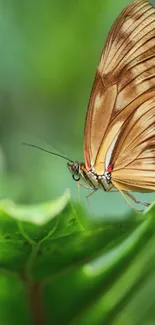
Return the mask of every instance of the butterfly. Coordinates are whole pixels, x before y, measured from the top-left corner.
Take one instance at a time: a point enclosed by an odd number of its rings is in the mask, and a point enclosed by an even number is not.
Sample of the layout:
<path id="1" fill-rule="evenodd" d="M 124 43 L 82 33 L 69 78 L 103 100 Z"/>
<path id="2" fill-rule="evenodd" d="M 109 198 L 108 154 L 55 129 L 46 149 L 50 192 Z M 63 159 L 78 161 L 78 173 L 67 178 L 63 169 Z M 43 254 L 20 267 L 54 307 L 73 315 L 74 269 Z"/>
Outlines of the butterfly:
<path id="1" fill-rule="evenodd" d="M 126 195 L 130 197 L 135 203 L 141 203 L 147 207 L 149 203 L 140 201 L 134 196 L 132 192 L 151 192 L 155 190 L 155 9 L 149 1 L 145 0 L 135 0 L 123 10 L 119 17 L 115 21 L 109 33 L 103 50 L 100 59 L 96 73 L 88 106 L 86 117 L 84 135 L 84 151 L 85 163 L 71 160 L 57 153 L 51 152 L 54 155 L 58 156 L 67 160 L 67 164 L 74 180 L 78 182 L 82 178 L 90 188 L 94 191 L 101 189 L 105 191 L 110 191 L 114 188 L 121 193 L 129 204 Z M 35 145 L 24 143 L 24 144 L 49 152 L 39 147 Z"/>
<path id="2" fill-rule="evenodd" d="M 133 192 L 151 192 L 155 190 L 155 9 L 149 1 L 145 0 L 136 0 L 126 7 L 114 23 L 109 33 L 103 50 L 100 58 L 93 85 L 86 116 L 84 135 L 84 151 L 85 163 L 80 163 L 76 161 L 68 161 L 68 167 L 74 180 L 79 182 L 81 178 L 95 191 L 99 189 L 106 191 L 110 191 L 114 188 L 122 193 L 125 199 L 127 195 L 137 203 L 141 203 L 147 206 L 149 203 L 142 202 L 134 197 Z"/>

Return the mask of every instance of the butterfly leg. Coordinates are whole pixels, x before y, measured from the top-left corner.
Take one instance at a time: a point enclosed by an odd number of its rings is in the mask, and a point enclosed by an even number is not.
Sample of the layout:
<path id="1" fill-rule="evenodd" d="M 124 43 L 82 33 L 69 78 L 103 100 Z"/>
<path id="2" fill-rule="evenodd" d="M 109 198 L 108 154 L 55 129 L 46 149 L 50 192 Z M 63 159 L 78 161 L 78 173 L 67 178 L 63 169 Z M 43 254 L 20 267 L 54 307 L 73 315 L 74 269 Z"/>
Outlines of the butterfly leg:
<path id="1" fill-rule="evenodd" d="M 87 195 L 86 198 L 86 199 L 88 203 L 88 198 L 98 189 L 94 189 L 92 190 L 92 189 L 92 187 L 89 187 L 79 182 L 78 183 L 78 193 L 79 203 L 80 201 L 80 186 L 81 186 L 86 189 L 93 191 Z"/>
<path id="2" fill-rule="evenodd" d="M 80 204 L 80 185 L 78 181 L 77 183 L 78 195 L 78 200 Z"/>
<path id="3" fill-rule="evenodd" d="M 111 189 L 115 186 L 111 185 L 111 187 L 109 187 L 107 191 L 114 192 L 119 191 L 116 189 L 113 190 Z"/>
<path id="4" fill-rule="evenodd" d="M 145 210 L 139 210 L 134 207 L 131 202 L 127 199 L 126 195 L 127 195 L 131 198 L 130 193 L 128 191 L 124 191 L 122 190 L 117 186 L 118 191 L 122 194 L 123 197 L 130 207 L 136 211 L 137 212 L 142 212 Z M 135 203 L 135 200 L 137 200 L 133 195 L 134 199 L 133 197 L 132 199 Z"/>
<path id="5" fill-rule="evenodd" d="M 91 190 L 92 190 L 92 187 L 89 187 L 85 185 L 80 182 L 78 182 L 78 185 L 81 186 L 86 189 Z"/>
<path id="6" fill-rule="evenodd" d="M 81 187 L 91 190 L 93 189 L 83 184 L 78 181 L 77 183 L 78 187 L 78 199 L 80 203 L 80 187 L 83 186 Z"/>
<path id="7" fill-rule="evenodd" d="M 89 197 L 93 194 L 94 194 L 97 189 L 93 189 L 91 193 L 90 193 L 86 196 L 86 200 L 88 200 Z"/>
<path id="8" fill-rule="evenodd" d="M 151 203 L 145 202 L 144 202 L 138 199 L 131 193 L 127 191 L 124 191 L 126 195 L 128 195 L 135 203 L 144 205 L 145 206 L 149 206 L 150 204 Z"/>

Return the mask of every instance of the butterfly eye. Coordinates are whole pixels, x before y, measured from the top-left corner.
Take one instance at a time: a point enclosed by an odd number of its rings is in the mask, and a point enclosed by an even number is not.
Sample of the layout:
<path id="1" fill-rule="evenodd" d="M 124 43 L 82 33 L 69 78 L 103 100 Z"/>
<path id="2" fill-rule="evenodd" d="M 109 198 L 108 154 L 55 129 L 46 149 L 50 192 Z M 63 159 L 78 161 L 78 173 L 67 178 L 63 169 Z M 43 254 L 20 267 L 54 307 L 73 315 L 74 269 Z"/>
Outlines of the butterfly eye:
<path id="1" fill-rule="evenodd" d="M 72 171 L 74 175 L 78 175 L 79 173 L 79 163 L 75 162 L 72 164 Z"/>

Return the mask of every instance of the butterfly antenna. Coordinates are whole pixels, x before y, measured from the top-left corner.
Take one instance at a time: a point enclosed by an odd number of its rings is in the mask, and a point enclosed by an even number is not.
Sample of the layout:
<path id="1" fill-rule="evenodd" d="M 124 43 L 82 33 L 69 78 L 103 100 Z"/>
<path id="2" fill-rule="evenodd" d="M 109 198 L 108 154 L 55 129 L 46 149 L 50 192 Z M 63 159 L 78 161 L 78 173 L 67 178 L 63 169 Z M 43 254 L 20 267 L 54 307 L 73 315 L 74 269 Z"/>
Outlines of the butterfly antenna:
<path id="1" fill-rule="evenodd" d="M 52 143 L 52 147 L 51 147 L 53 151 L 59 154 L 64 157 L 68 158 L 66 154 L 63 152 L 59 150 L 54 146 L 53 145 Z M 46 141 L 45 144 L 48 144 Z"/>
<path id="2" fill-rule="evenodd" d="M 66 160 L 72 163 L 74 162 L 70 159 L 62 155 L 55 152 L 50 151 L 43 148 L 37 145 L 24 142 L 21 144 L 23 145 L 35 148 L 39 150 L 43 151 L 47 153 L 49 153 L 53 155 L 57 156 Z"/>

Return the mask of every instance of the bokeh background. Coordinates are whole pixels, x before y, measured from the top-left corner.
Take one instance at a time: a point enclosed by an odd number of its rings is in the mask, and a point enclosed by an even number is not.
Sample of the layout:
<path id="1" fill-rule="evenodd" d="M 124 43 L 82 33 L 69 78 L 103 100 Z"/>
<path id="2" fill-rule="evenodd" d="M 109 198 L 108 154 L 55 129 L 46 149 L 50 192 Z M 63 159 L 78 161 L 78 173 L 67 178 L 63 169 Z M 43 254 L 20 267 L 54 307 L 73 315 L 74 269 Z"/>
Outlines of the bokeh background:
<path id="1" fill-rule="evenodd" d="M 123 8 L 132 1 L 128 0 L 99 0 L 93 1 L 87 0 L 67 1 L 59 0 L 55 1 L 49 0 L 29 0 L 25 1 L 17 0 L 0 0 L 0 7 L 0 146 L 0 199 L 7 198 L 23 203 L 34 203 L 53 199 L 62 194 L 66 188 L 70 188 L 72 197 L 76 201 L 78 200 L 77 187 L 66 166 L 66 162 L 58 158 L 36 150 L 20 145 L 24 141 L 39 145 L 49 150 L 57 149 L 72 159 L 83 161 L 83 132 L 87 105 L 96 69 L 102 48 L 108 32 L 112 24 Z M 89 212 L 94 217 L 112 216 L 117 214 L 122 215 L 131 210 L 119 193 L 105 193 L 99 191 L 89 198 Z M 81 201 L 86 207 L 85 196 L 89 193 L 81 188 Z"/>

